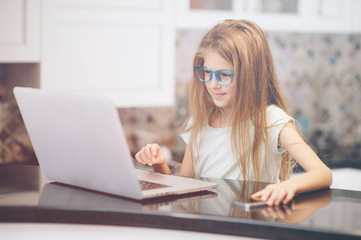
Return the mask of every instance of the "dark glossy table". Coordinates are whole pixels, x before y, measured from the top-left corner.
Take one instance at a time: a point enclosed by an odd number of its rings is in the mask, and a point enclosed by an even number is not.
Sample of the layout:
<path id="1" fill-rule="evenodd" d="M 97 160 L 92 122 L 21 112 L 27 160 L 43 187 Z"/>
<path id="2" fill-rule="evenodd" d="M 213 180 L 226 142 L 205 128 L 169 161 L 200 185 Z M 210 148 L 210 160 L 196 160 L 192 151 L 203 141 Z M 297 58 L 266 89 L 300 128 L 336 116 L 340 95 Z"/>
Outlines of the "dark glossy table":
<path id="1" fill-rule="evenodd" d="M 361 192 L 333 189 L 327 189 L 297 196 L 290 205 L 279 208 L 265 208 L 248 211 L 244 211 L 231 204 L 235 200 L 248 199 L 251 193 L 265 186 L 265 183 L 247 182 L 216 179 L 207 179 L 205 180 L 218 182 L 219 186 L 215 191 L 161 198 L 139 202 L 119 197 L 60 184 L 48 181 L 42 175 L 39 167 L 22 165 L 2 165 L 0 169 L 0 222 L 59 223 L 68 223 L 114 225 L 184 230 L 273 239 L 361 239 Z"/>

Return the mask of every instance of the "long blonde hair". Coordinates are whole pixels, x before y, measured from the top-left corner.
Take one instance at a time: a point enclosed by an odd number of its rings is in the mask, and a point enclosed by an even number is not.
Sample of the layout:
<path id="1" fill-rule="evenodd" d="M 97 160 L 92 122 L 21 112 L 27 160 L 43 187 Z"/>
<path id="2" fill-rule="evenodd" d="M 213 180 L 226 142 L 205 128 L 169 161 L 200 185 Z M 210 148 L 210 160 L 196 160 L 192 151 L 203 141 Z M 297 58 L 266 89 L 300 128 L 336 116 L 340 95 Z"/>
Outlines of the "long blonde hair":
<path id="1" fill-rule="evenodd" d="M 245 180 L 248 180 L 249 175 L 248 170 L 250 165 L 253 165 L 255 179 L 260 181 L 260 158 L 266 156 L 259 156 L 260 148 L 263 142 L 266 148 L 268 139 L 266 116 L 266 110 L 267 106 L 272 104 L 276 105 L 282 109 L 287 113 L 286 105 L 281 93 L 275 71 L 272 57 L 267 40 L 263 32 L 258 25 L 250 21 L 244 20 L 226 20 L 214 27 L 204 36 L 194 57 L 193 66 L 203 65 L 205 52 L 210 50 L 216 52 L 232 65 L 236 73 L 235 78 L 232 84 L 237 84 L 237 93 L 232 105 L 232 131 L 231 135 L 232 149 L 238 165 Z M 188 103 L 189 117 L 183 127 L 183 131 L 190 131 L 190 146 L 193 154 L 200 144 L 197 146 L 197 140 L 202 128 L 208 119 L 209 113 L 216 108 L 204 84 L 198 80 L 195 72 L 193 70 L 193 78 L 190 85 L 188 96 Z M 287 152 L 282 155 L 281 169 L 279 177 L 281 181 L 289 178 L 290 168 L 290 158 Z M 254 127 L 254 133 L 253 142 L 250 141 L 251 137 L 250 132 L 250 127 Z M 193 161 L 197 160 L 193 156 Z M 250 120 L 253 126 L 250 125 Z"/>

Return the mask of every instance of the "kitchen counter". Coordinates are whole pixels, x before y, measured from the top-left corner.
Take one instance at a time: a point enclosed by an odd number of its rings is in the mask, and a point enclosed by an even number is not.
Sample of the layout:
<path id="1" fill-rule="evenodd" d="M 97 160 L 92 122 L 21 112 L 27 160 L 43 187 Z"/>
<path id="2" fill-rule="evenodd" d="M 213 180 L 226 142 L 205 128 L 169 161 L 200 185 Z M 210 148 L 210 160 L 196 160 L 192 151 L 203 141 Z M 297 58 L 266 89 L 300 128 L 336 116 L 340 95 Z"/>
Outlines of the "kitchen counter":
<path id="1" fill-rule="evenodd" d="M 216 190 L 177 196 L 166 197 L 143 201 L 135 201 L 124 198 L 51 182 L 44 178 L 39 167 L 24 165 L 0 165 L 0 222 L 7 223 L 46 223 L 87 224 L 140 227 L 173 230 L 183 230 L 199 232 L 272 239 L 361 239 L 361 192 L 336 189 L 327 189 L 299 195 L 289 205 L 278 208 L 264 208 L 246 211 L 234 206 L 233 201 L 247 199 L 252 193 L 265 186 L 265 183 L 210 179 L 204 180 L 217 182 L 219 186 Z"/>

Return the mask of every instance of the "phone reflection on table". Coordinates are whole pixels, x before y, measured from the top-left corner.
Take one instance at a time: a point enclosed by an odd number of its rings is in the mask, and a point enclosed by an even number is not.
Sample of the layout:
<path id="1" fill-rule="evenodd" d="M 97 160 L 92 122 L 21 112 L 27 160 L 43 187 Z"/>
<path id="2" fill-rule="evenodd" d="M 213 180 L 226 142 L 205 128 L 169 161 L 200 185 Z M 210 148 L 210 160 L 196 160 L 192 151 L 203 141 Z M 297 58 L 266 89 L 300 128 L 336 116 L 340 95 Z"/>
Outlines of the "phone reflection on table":
<path id="1" fill-rule="evenodd" d="M 196 201 L 188 203 L 182 203 L 182 206 L 187 209 L 187 212 L 230 217 L 251 219 L 269 221 L 276 221 L 288 223 L 299 223 L 305 220 L 319 209 L 328 205 L 332 198 L 332 189 L 325 189 L 298 195 L 289 204 L 276 207 L 257 207 L 246 210 L 238 207 L 233 202 L 253 202 L 250 195 L 264 188 L 268 184 L 261 182 L 251 182 L 222 179 L 209 179 L 205 178 L 204 180 L 216 182 L 219 186 L 214 191 L 218 194 L 218 198 L 206 199 L 200 201 Z"/>

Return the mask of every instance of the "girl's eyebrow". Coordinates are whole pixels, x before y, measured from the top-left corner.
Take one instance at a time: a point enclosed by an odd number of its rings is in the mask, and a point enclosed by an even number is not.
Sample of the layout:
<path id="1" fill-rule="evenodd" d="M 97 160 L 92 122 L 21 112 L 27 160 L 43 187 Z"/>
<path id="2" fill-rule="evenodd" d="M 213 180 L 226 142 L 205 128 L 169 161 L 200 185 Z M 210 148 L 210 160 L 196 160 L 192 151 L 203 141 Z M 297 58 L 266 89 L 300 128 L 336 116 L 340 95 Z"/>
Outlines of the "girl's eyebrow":
<path id="1" fill-rule="evenodd" d="M 213 71 L 219 71 L 224 70 L 233 72 L 234 71 L 227 68 L 214 70 L 210 68 L 205 65 L 203 65 L 203 67 Z"/>

